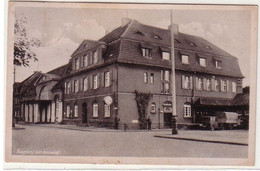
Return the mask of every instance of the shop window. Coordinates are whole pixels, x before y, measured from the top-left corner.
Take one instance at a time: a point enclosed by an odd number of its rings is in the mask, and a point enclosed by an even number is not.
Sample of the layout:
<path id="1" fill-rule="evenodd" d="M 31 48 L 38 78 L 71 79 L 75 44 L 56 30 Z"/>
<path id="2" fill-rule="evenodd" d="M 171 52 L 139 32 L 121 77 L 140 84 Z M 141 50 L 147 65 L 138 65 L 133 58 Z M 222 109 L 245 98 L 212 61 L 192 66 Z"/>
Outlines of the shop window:
<path id="1" fill-rule="evenodd" d="M 98 117 L 98 104 L 97 103 L 93 103 L 93 117 Z"/>
<path id="2" fill-rule="evenodd" d="M 74 107 L 74 117 L 78 117 L 78 106 L 77 103 Z"/>
<path id="3" fill-rule="evenodd" d="M 156 105 L 157 104 L 153 103 L 151 105 L 151 111 L 149 112 L 153 113 L 156 113 Z"/>
<path id="4" fill-rule="evenodd" d="M 189 103 L 185 103 L 184 106 L 184 118 L 190 118 L 191 116 L 191 104 Z"/>
<path id="5" fill-rule="evenodd" d="M 104 117 L 110 117 L 110 105 L 106 104 L 104 104 Z"/>

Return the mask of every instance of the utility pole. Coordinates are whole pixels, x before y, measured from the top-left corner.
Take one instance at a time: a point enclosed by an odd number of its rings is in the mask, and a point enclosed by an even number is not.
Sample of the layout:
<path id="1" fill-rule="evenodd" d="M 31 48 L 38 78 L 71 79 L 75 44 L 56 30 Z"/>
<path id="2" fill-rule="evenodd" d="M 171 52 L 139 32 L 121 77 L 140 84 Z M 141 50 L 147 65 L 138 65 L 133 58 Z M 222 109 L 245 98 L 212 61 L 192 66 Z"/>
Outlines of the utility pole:
<path id="1" fill-rule="evenodd" d="M 176 109 L 176 88 L 175 71 L 175 61 L 174 44 L 174 33 L 175 33 L 179 30 L 175 30 L 179 28 L 175 27 L 174 28 L 173 21 L 173 10 L 171 10 L 171 24 L 170 28 L 171 40 L 171 54 L 172 70 L 172 102 L 172 134 L 178 134 L 177 127 L 177 123 L 176 116 L 177 118 Z"/>

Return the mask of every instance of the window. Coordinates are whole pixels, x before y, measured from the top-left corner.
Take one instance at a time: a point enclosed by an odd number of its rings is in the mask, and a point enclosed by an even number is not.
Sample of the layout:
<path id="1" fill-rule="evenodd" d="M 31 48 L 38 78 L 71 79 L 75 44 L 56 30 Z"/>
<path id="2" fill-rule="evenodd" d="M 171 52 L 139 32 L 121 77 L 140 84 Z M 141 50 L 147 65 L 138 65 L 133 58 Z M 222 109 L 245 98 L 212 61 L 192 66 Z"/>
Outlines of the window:
<path id="1" fill-rule="evenodd" d="M 151 49 L 146 48 L 142 48 L 142 55 L 145 57 L 151 57 L 152 56 L 151 51 Z"/>
<path id="2" fill-rule="evenodd" d="M 200 67 L 201 66 L 206 67 L 206 59 L 204 58 L 199 58 Z"/>
<path id="3" fill-rule="evenodd" d="M 77 103 L 74 107 L 74 117 L 78 117 L 78 106 Z"/>
<path id="4" fill-rule="evenodd" d="M 96 89 L 98 88 L 98 75 L 94 75 L 93 78 L 93 88 Z"/>
<path id="5" fill-rule="evenodd" d="M 171 58 L 170 53 L 168 52 L 162 52 L 162 59 L 165 60 L 170 60 Z"/>
<path id="6" fill-rule="evenodd" d="M 181 58 L 183 64 L 189 64 L 189 56 L 187 55 L 182 55 Z"/>
<path id="7" fill-rule="evenodd" d="M 190 103 L 185 103 L 184 106 L 184 118 L 188 118 L 191 117 L 191 107 Z"/>
<path id="8" fill-rule="evenodd" d="M 74 86 L 75 92 L 78 92 L 79 90 L 79 80 L 75 80 L 74 82 Z"/>
<path id="9" fill-rule="evenodd" d="M 237 90 L 237 86 L 236 82 L 232 82 L 232 92 L 234 92 L 234 94 Z"/>
<path id="10" fill-rule="evenodd" d="M 84 67 L 88 66 L 88 54 L 86 55 L 84 55 Z"/>
<path id="11" fill-rule="evenodd" d="M 219 91 L 219 80 L 215 80 L 215 91 Z"/>
<path id="12" fill-rule="evenodd" d="M 221 91 L 223 92 L 227 92 L 227 82 L 222 80 L 221 81 Z"/>
<path id="13" fill-rule="evenodd" d="M 64 85 L 65 89 L 64 87 L 64 93 L 67 94 L 67 83 L 65 81 Z"/>
<path id="14" fill-rule="evenodd" d="M 151 105 L 151 111 L 149 112 L 153 113 L 156 113 L 156 105 L 157 104 L 153 103 Z"/>
<path id="15" fill-rule="evenodd" d="M 217 60 L 215 62 L 215 66 L 217 69 L 221 69 L 221 66 L 222 62 Z"/>
<path id="16" fill-rule="evenodd" d="M 203 86 L 202 78 L 198 78 L 198 90 L 202 90 Z"/>
<path id="17" fill-rule="evenodd" d="M 146 71 L 144 74 L 144 83 L 148 83 L 148 73 Z"/>
<path id="18" fill-rule="evenodd" d="M 191 83 L 192 85 L 192 77 L 186 76 L 183 75 L 182 78 L 182 88 L 185 89 L 191 89 L 192 87 Z"/>
<path id="19" fill-rule="evenodd" d="M 83 91 L 87 91 L 88 89 L 88 77 L 87 77 L 83 79 Z"/>
<path id="20" fill-rule="evenodd" d="M 97 103 L 93 103 L 93 117 L 98 117 L 98 104 Z"/>
<path id="21" fill-rule="evenodd" d="M 153 84 L 154 84 L 154 73 L 151 73 L 150 76 L 150 83 Z"/>
<path id="22" fill-rule="evenodd" d="M 191 42 L 188 44 L 191 46 L 197 46 L 195 43 Z"/>
<path id="23" fill-rule="evenodd" d="M 170 93 L 170 83 L 165 83 L 165 93 L 168 94 Z"/>
<path id="24" fill-rule="evenodd" d="M 76 58 L 75 61 L 75 70 L 78 70 L 79 68 L 79 58 Z"/>
<path id="25" fill-rule="evenodd" d="M 67 84 L 67 94 L 70 94 L 71 90 L 71 83 L 69 81 Z"/>
<path id="26" fill-rule="evenodd" d="M 207 78 L 206 81 L 206 90 L 209 91 L 211 90 L 211 83 L 210 79 Z"/>
<path id="27" fill-rule="evenodd" d="M 93 62 L 94 64 L 98 62 L 98 55 L 97 51 L 94 51 L 93 54 Z"/>
<path id="28" fill-rule="evenodd" d="M 71 114 L 70 111 L 71 113 L 70 109 L 70 105 L 67 105 L 67 118 L 69 118 Z"/>
<path id="29" fill-rule="evenodd" d="M 165 76 L 164 80 L 166 81 L 170 81 L 170 71 L 166 70 L 165 69 L 164 76 Z"/>
<path id="30" fill-rule="evenodd" d="M 106 104 L 104 104 L 104 116 L 106 117 L 110 117 L 110 105 Z"/>
<path id="31" fill-rule="evenodd" d="M 106 72 L 104 73 L 105 77 L 105 87 L 109 87 L 110 85 L 110 80 L 111 82 L 110 77 L 110 72 Z"/>

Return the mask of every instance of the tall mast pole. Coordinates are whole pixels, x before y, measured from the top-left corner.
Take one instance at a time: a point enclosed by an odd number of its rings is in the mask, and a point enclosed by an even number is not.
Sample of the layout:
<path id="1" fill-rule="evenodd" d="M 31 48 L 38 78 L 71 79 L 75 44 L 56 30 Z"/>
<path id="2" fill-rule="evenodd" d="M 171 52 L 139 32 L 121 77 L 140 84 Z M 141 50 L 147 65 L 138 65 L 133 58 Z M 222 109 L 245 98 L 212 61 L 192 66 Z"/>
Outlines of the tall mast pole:
<path id="1" fill-rule="evenodd" d="M 173 10 L 171 10 L 171 24 L 170 28 L 171 40 L 171 54 L 172 70 L 172 82 L 171 80 L 172 86 L 172 134 L 178 134 L 177 127 L 177 123 L 176 116 L 177 118 L 176 109 L 176 87 L 175 70 L 175 61 L 174 44 L 174 33 L 178 32 L 176 31 L 177 27 L 174 27 L 173 22 Z"/>

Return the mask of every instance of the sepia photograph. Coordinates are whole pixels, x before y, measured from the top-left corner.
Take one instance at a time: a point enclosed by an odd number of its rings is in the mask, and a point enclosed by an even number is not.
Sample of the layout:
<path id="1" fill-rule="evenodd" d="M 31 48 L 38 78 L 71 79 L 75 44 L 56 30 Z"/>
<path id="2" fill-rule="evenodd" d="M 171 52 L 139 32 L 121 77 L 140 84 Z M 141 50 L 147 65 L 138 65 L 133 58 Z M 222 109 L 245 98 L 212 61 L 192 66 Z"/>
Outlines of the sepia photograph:
<path id="1" fill-rule="evenodd" d="M 38 163 L 134 164 L 177 165 L 195 165 L 254 166 L 256 102 L 256 88 L 257 6 L 213 5 L 135 4 L 105 3 L 17 2 L 8 2 L 8 28 L 7 77 L 6 137 L 5 141 L 6 161 L 11 162 Z"/>

